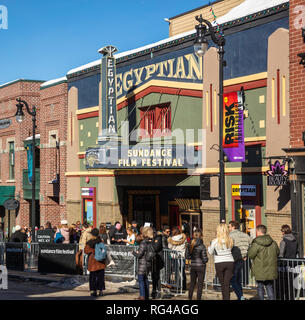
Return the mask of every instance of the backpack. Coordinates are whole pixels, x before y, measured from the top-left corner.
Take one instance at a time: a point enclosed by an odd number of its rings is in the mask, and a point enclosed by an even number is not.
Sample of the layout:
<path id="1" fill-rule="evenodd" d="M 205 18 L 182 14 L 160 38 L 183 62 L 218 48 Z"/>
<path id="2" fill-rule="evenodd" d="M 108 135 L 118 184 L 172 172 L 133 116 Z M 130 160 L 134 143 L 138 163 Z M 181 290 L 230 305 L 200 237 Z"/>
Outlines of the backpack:
<path id="1" fill-rule="evenodd" d="M 153 246 L 152 242 L 147 244 L 145 257 L 146 261 L 150 263 L 154 261 L 156 257 L 156 252 Z"/>
<path id="2" fill-rule="evenodd" d="M 106 259 L 107 257 L 107 249 L 104 243 L 100 242 L 95 245 L 95 260 L 100 261 L 102 261 Z"/>
<path id="3" fill-rule="evenodd" d="M 60 229 L 59 232 L 56 233 L 54 241 L 56 243 L 62 243 L 65 239 L 61 233 Z"/>

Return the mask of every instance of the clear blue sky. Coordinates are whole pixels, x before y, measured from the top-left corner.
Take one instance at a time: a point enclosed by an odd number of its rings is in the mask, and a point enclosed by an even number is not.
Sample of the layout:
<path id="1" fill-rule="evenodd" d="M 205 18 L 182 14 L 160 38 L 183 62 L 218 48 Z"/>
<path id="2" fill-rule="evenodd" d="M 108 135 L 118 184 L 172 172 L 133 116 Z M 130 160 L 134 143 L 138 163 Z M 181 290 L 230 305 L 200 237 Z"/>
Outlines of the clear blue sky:
<path id="1" fill-rule="evenodd" d="M 6 82 L 21 78 L 29 79 L 46 80 L 62 77 L 71 69 L 95 60 L 99 58 L 98 49 L 109 44 L 115 45 L 121 52 L 152 43 L 168 37 L 168 24 L 163 18 L 169 18 L 179 14 L 200 7 L 210 2 L 206 0 L 120 0 L 115 1 L 97 0 L 0 0 L 0 5 L 5 5 L 8 10 L 8 30 L 0 30 L 0 85 Z"/>

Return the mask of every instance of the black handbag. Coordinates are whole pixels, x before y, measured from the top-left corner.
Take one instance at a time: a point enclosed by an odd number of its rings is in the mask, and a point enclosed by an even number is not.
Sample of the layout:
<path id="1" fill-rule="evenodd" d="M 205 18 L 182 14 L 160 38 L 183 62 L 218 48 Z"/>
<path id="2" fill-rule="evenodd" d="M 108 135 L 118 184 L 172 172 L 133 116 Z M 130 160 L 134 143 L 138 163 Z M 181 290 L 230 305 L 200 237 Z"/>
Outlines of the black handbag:
<path id="1" fill-rule="evenodd" d="M 236 246 L 233 246 L 231 250 L 234 261 L 235 262 L 241 260 L 242 260 L 242 256 L 240 248 Z"/>

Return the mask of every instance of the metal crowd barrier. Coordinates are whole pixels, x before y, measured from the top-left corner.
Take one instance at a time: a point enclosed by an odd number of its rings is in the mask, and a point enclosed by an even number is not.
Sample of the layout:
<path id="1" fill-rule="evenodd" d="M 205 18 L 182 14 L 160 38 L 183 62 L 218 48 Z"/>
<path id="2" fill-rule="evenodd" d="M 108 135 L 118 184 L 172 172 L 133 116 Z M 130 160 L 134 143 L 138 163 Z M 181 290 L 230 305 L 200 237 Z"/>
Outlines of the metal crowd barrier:
<path id="1" fill-rule="evenodd" d="M 275 300 L 305 300 L 305 259 L 278 259 L 278 278 L 274 282 L 273 289 L 274 287 Z"/>
<path id="2" fill-rule="evenodd" d="M 205 288 L 207 291 L 208 286 L 212 286 L 213 288 L 217 287 L 216 288 L 221 286 L 218 278 L 216 275 L 215 265 L 213 256 L 209 256 L 209 260 L 207 264 L 206 265 L 206 271 L 204 283 L 205 284 Z M 256 283 L 254 278 L 251 274 L 251 263 L 252 263 L 250 259 L 248 259 L 244 261 L 242 272 L 242 288 L 245 289 L 251 289 L 256 288 Z"/>
<path id="3" fill-rule="evenodd" d="M 161 269 L 160 276 L 161 284 L 169 289 L 173 294 L 180 295 L 184 294 L 186 287 L 185 259 L 184 255 L 180 252 L 173 250 L 163 249 L 163 255 L 164 267 L 165 268 Z"/>

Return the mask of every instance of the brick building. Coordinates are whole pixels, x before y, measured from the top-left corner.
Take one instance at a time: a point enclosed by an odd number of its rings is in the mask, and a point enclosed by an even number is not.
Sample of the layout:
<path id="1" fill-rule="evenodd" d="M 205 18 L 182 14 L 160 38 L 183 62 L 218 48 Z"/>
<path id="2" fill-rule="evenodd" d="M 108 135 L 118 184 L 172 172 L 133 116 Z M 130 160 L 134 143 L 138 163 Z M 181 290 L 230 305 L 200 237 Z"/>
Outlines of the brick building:
<path id="1" fill-rule="evenodd" d="M 305 3 L 301 0 L 290 0 L 289 39 L 289 59 L 290 81 L 290 144 L 289 148 L 285 149 L 287 155 L 291 160 L 291 173 L 290 177 L 291 183 L 291 196 L 292 228 L 299 241 L 301 257 L 304 255 L 305 239 L 304 235 L 305 189 L 305 148 L 304 146 L 305 138 L 304 134 L 305 130 L 305 37 L 304 33 L 305 25 Z"/>
<path id="2" fill-rule="evenodd" d="M 40 141 L 41 157 L 40 180 L 40 221 L 43 226 L 48 220 L 54 225 L 58 225 L 62 219 L 66 219 L 66 179 L 65 175 L 66 169 L 66 152 L 67 130 L 67 81 L 65 77 L 63 78 L 49 81 L 42 84 L 40 90 L 40 105 L 41 109 L 40 116 Z"/>
<path id="3" fill-rule="evenodd" d="M 25 148 L 27 144 L 31 142 L 32 136 L 32 118 L 25 112 L 25 116 L 24 121 L 20 124 L 15 120 L 16 108 L 16 99 L 20 97 L 28 102 L 30 108 L 34 105 L 39 107 L 40 101 L 40 86 L 43 81 L 19 79 L 0 86 L 0 218 L 3 223 L 6 234 L 10 234 L 10 231 L 16 223 L 21 225 L 28 226 L 30 222 L 31 194 L 31 186 L 28 181 L 27 174 L 27 153 Z M 9 217 L 9 212 L 3 208 L 3 202 L 9 198 L 15 198 L 20 201 L 20 207 L 18 212 L 11 211 Z M 39 215 L 39 175 L 37 176 L 36 197 L 36 207 L 37 215 Z M 39 117 L 40 111 L 38 107 L 37 114 L 37 129 L 36 143 L 38 149 L 39 147 Z M 39 152 L 37 152 L 37 170 L 39 173 Z"/>

